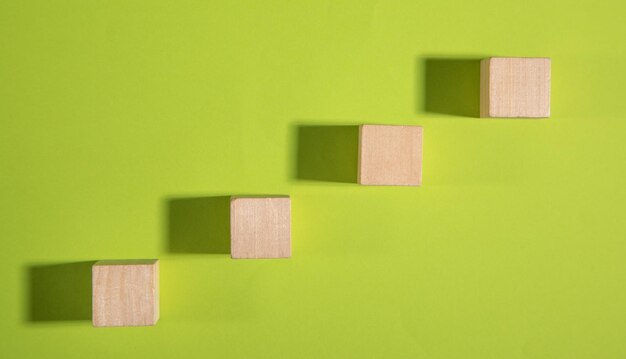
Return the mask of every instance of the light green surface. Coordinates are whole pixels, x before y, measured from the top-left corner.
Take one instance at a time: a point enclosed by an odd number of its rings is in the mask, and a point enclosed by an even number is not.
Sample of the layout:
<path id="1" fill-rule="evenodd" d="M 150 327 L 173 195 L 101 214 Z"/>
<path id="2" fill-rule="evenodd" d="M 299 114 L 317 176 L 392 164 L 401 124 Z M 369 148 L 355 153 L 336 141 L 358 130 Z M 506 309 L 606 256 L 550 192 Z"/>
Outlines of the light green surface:
<path id="1" fill-rule="evenodd" d="M 626 42 L 625 7 L 621 1 L 223 1 L 0 1 L 0 284 L 0 358 L 626 358 L 626 192 L 624 185 L 626 158 Z M 423 187 L 371 187 L 297 179 L 298 125 L 353 125 L 361 123 L 415 124 L 425 126 Z M 226 254 L 172 253 L 169 248 L 172 205 L 178 198 L 268 193 L 293 196 L 293 258 L 289 260 L 231 260 Z M 466 90 L 453 90 L 455 79 L 432 67 L 441 82 L 425 86 L 428 58 L 475 58 L 483 56 L 547 56 L 552 58 L 552 118 L 545 120 L 492 120 L 425 111 L 427 96 L 437 93 L 459 98 L 430 98 L 432 106 L 462 113 L 456 106 L 473 95 Z M 89 321 L 66 321 L 86 316 L 84 274 L 92 260 L 159 257 L 161 268 L 161 319 L 156 327 L 93 329 Z M 183 233 L 202 220 L 203 204 L 190 206 Z"/>

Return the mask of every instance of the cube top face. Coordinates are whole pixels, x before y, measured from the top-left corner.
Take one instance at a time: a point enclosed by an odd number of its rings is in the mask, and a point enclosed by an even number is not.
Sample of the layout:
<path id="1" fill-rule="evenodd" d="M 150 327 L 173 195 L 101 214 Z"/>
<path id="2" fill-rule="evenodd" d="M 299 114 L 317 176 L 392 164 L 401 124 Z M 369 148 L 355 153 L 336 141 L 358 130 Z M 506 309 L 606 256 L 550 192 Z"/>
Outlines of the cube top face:
<path id="1" fill-rule="evenodd" d="M 159 317 L 159 270 L 158 260 L 124 260 L 120 261 L 100 261 L 95 263 L 92 268 L 93 312 L 92 320 L 95 327 L 133 326 L 147 326 L 156 324 Z"/>
<path id="2" fill-rule="evenodd" d="M 550 116 L 550 96 L 551 62 L 550 58 L 499 58 L 495 57 L 481 60 L 481 103 L 480 107 L 481 117 L 498 117 L 507 118 L 511 117 L 534 118 L 544 118 Z"/>
<path id="3" fill-rule="evenodd" d="M 144 259 L 130 260 L 124 259 L 126 260 L 102 260 L 95 263 L 94 266 L 107 266 L 107 265 L 111 266 L 126 265 L 153 265 L 157 263 L 158 263 L 158 259 Z"/>
<path id="4" fill-rule="evenodd" d="M 422 175 L 422 151 L 423 127 L 417 126 L 361 125 L 360 129 L 359 144 L 359 184 L 366 185 L 386 185 L 417 186 L 421 185 Z"/>
<path id="5" fill-rule="evenodd" d="M 251 258 L 291 258 L 291 202 L 288 196 L 273 196 L 271 197 L 231 197 L 231 257 L 236 259 Z"/>

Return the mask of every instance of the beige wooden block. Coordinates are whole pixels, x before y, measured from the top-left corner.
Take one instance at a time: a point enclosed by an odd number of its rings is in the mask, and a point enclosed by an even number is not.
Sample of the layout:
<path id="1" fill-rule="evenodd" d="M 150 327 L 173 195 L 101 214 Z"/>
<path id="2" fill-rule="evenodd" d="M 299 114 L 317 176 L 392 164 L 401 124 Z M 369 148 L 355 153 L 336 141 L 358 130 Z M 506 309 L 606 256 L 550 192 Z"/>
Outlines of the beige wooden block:
<path id="1" fill-rule="evenodd" d="M 358 183 L 364 185 L 393 185 L 416 186 L 421 185 L 422 173 L 422 150 L 423 128 L 419 126 L 361 125 L 359 139 L 359 156 Z"/>
<path id="2" fill-rule="evenodd" d="M 550 116 L 550 96 L 551 62 L 550 58 L 514 58 L 492 57 L 481 61 L 480 94 L 480 117 L 493 117 L 508 118 L 512 117 L 535 118 L 544 118 Z"/>
<path id="3" fill-rule="evenodd" d="M 231 258 L 291 258 L 291 202 L 289 196 L 253 197 L 245 197 L 233 196 L 231 200 Z"/>
<path id="4" fill-rule="evenodd" d="M 136 326 L 147 326 L 156 324 L 159 317 L 159 265 L 157 259 L 149 260 L 119 260 L 97 261 L 92 268 L 93 310 L 93 325 L 97 327 Z"/>

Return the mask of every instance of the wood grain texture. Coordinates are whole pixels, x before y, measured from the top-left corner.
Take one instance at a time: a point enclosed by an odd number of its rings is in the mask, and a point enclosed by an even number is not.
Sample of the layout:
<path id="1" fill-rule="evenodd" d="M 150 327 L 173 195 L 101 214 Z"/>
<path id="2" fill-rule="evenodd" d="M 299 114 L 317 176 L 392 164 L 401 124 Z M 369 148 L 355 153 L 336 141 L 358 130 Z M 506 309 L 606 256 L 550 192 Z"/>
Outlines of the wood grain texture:
<path id="1" fill-rule="evenodd" d="M 159 317 L 159 260 L 128 260 L 100 261 L 95 263 L 92 268 L 93 308 L 93 326 L 98 327 L 135 326 L 147 326 L 156 324 Z"/>
<path id="2" fill-rule="evenodd" d="M 423 127 L 417 126 L 361 125 L 360 129 L 359 142 L 359 162 L 358 183 L 364 185 L 391 185 L 420 186 L 422 181 L 422 151 Z"/>
<path id="3" fill-rule="evenodd" d="M 235 197 L 231 197 L 231 257 L 236 259 L 245 258 L 291 258 L 291 202 L 289 196 L 257 197 Z"/>
<path id="4" fill-rule="evenodd" d="M 480 102 L 480 117 L 493 117 L 508 118 L 512 117 L 533 118 L 544 118 L 550 116 L 550 96 L 551 62 L 550 58 L 510 58 L 492 57 L 481 61 Z"/>

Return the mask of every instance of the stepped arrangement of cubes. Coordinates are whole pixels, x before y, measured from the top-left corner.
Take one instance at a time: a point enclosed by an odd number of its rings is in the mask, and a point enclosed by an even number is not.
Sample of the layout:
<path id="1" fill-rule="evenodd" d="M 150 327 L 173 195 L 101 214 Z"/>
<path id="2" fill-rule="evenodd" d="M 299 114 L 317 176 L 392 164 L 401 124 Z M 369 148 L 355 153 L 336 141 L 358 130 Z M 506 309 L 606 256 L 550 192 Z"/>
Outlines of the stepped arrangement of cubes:
<path id="1" fill-rule="evenodd" d="M 93 325 L 97 327 L 132 326 L 147 326 L 156 324 L 159 317 L 159 262 L 155 260 L 142 260 L 98 261 L 92 267 L 93 309 Z M 480 91 L 480 117 L 515 117 L 538 118 L 550 116 L 550 58 L 497 58 L 487 58 L 481 62 Z M 358 183 L 362 185 L 420 186 L 422 181 L 422 154 L 423 128 L 419 126 L 361 125 L 359 131 L 358 166 Z M 232 259 L 291 258 L 291 200 L 289 196 L 232 196 L 230 204 L 230 225 L 231 255 Z"/>

